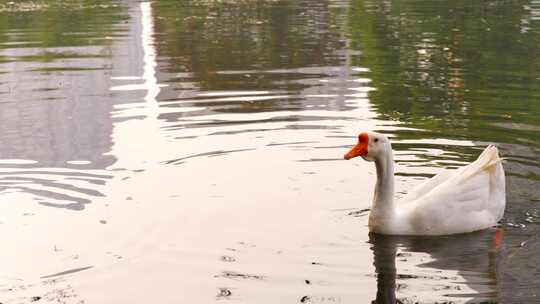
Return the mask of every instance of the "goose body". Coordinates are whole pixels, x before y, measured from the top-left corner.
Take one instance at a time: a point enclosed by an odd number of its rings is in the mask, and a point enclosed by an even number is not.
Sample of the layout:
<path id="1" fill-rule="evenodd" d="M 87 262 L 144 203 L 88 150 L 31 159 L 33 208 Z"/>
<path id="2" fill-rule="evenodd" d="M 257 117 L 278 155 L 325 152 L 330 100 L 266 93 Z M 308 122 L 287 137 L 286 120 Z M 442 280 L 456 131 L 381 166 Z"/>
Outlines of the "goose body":
<path id="1" fill-rule="evenodd" d="M 396 235 L 444 235 L 470 232 L 485 229 L 495 225 L 502 218 L 506 204 L 505 185 L 505 176 L 497 148 L 493 146 L 488 146 L 475 161 L 461 168 L 436 175 L 409 191 L 400 201 L 394 202 L 394 190 L 393 157 L 390 141 L 384 135 L 373 132 L 360 133 L 358 144 L 345 155 L 345 160 L 361 155 L 365 160 L 375 162 L 377 173 L 377 180 L 371 212 L 369 218 L 369 230 L 376 233 Z"/>

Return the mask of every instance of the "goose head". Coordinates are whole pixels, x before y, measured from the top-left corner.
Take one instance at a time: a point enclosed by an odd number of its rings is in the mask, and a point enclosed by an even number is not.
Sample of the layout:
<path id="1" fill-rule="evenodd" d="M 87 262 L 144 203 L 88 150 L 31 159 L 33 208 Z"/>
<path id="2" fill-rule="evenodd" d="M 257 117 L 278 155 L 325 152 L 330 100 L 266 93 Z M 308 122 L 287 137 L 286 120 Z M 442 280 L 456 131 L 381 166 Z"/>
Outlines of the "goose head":
<path id="1" fill-rule="evenodd" d="M 360 156 L 365 160 L 370 162 L 379 159 L 385 158 L 390 152 L 391 155 L 392 151 L 389 139 L 384 135 L 379 133 L 373 132 L 364 132 L 358 135 L 358 142 L 348 153 L 344 155 L 344 159 L 348 160 L 355 157 Z"/>

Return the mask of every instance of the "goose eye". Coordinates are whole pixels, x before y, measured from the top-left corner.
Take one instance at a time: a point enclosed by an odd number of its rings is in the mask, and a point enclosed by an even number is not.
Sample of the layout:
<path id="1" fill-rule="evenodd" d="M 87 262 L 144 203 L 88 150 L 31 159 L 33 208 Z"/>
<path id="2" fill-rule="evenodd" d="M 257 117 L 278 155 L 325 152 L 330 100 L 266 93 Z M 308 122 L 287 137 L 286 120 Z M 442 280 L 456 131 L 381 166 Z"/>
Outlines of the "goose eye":
<path id="1" fill-rule="evenodd" d="M 378 140 L 380 139 L 376 138 L 375 137 L 374 142 L 378 142 Z"/>

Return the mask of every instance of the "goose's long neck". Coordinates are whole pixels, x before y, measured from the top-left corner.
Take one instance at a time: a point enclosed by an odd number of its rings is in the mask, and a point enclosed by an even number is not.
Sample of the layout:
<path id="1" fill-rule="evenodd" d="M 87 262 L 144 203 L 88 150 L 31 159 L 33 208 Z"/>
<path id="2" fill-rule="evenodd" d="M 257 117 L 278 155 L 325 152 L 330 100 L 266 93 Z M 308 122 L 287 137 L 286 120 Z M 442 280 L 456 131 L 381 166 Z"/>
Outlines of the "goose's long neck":
<path id="1" fill-rule="evenodd" d="M 387 218 L 391 217 L 394 213 L 394 163 L 391 147 L 386 154 L 375 160 L 375 162 L 377 173 L 377 181 L 375 189 L 374 199 L 372 209 L 372 213 L 378 217 Z"/>

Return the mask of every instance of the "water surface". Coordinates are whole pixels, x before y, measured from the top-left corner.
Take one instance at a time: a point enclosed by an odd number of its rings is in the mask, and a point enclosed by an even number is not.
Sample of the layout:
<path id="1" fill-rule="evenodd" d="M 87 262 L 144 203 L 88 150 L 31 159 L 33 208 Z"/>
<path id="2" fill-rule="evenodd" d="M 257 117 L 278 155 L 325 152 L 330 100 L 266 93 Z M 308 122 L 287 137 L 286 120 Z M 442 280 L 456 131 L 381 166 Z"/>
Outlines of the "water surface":
<path id="1" fill-rule="evenodd" d="M 0 235 L 5 245 L 0 256 L 0 302 L 5 303 L 53 302 L 68 303 L 160 303 L 232 301 L 246 303 L 505 303 L 538 301 L 540 286 L 538 263 L 540 209 L 539 204 L 540 96 L 540 3 L 535 0 L 502 2 L 438 1 L 168 1 L 103 1 L 95 2 L 24 1 L 0 3 Z M 507 210 L 500 226 L 477 233 L 444 237 L 388 237 L 367 234 L 367 217 L 376 175 L 372 164 L 357 160 L 346 162 L 341 158 L 361 130 L 381 131 L 391 137 L 395 153 L 398 197 L 426 178 L 473 161 L 487 144 L 496 144 L 507 161 Z"/>

